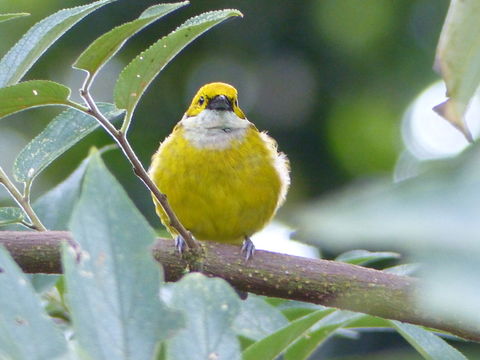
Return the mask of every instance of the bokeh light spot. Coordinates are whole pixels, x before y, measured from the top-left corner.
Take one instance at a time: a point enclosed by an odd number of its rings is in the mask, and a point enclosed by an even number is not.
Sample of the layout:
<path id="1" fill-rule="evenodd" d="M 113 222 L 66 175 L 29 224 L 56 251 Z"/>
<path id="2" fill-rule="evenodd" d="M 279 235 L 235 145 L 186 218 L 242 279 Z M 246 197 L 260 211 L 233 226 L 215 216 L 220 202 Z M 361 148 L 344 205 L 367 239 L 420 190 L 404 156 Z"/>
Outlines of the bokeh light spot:
<path id="1" fill-rule="evenodd" d="M 265 228 L 259 232 L 253 235 L 252 240 L 254 243 L 257 250 L 264 250 L 304 257 L 313 258 L 319 258 L 319 251 L 316 247 L 302 243 L 292 239 L 293 230 L 287 226 L 277 221 L 274 221 Z"/>
<path id="2" fill-rule="evenodd" d="M 444 119 L 431 109 L 445 100 L 446 89 L 442 80 L 431 85 L 421 92 L 408 108 L 404 116 L 402 123 L 402 134 L 405 145 L 408 151 L 412 153 L 415 157 L 422 160 L 442 158 L 456 155 L 468 146 L 468 142 L 462 134 Z M 466 122 L 468 127 L 475 139 L 480 131 L 480 104 L 479 97 L 477 94 L 472 101 L 465 116 Z"/>

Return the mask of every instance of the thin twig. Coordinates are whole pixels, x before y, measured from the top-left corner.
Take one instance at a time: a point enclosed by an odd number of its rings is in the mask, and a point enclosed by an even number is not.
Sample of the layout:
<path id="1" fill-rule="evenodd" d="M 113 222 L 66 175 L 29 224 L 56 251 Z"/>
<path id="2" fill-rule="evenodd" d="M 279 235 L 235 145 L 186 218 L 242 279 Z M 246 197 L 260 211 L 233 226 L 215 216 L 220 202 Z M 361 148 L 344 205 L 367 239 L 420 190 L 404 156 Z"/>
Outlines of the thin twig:
<path id="1" fill-rule="evenodd" d="M 47 230 L 33 209 L 30 203 L 30 192 L 31 182 L 28 181 L 25 185 L 24 193 L 22 194 L 16 187 L 1 167 L 0 168 L 0 183 L 5 187 L 7 191 L 15 201 L 19 207 L 23 210 L 29 219 L 31 223 L 22 222 L 22 224 L 32 229 L 39 231 L 45 231 Z"/>
<path id="2" fill-rule="evenodd" d="M 24 220 L 23 220 L 19 222 L 21 223 L 20 224 L 24 226 L 33 230 L 36 230 L 35 226 L 31 223 Z"/>
<path id="3" fill-rule="evenodd" d="M 133 167 L 133 171 L 153 194 L 162 207 L 169 219 L 169 225 L 177 231 L 179 235 L 183 237 L 189 249 L 199 249 L 198 245 L 191 235 L 184 227 L 179 220 L 167 200 L 167 196 L 160 191 L 151 179 L 129 143 L 125 133 L 116 129 L 100 111 L 91 95 L 89 90 L 92 78 L 88 75 L 79 93 L 85 101 L 88 107 L 86 113 L 94 117 L 106 131 L 117 143 Z"/>

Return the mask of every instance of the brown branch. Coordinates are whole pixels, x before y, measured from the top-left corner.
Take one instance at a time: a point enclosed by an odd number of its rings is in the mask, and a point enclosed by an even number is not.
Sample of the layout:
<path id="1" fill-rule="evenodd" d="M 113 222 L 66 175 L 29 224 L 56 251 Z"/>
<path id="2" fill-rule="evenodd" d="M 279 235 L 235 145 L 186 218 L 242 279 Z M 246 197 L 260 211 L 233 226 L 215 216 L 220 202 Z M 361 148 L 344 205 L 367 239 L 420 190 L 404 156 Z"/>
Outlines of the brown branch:
<path id="1" fill-rule="evenodd" d="M 390 274 L 380 271 L 333 261 L 310 259 L 258 250 L 253 258 L 246 263 L 240 253 L 240 247 L 209 242 L 201 244 L 205 252 L 201 271 L 210 276 L 222 277 L 239 290 L 257 294 L 309 302 L 401 321 L 425 326 L 445 331 L 469 340 L 480 341 L 480 329 L 467 326 L 459 321 L 453 321 L 432 316 L 419 307 L 415 301 L 421 288 L 421 281 L 410 277 Z M 0 244 L 4 245 L 23 270 L 28 273 L 61 273 L 60 252 L 60 244 L 64 241 L 73 242 L 69 232 L 50 231 L 46 232 L 22 232 L 0 231 Z M 153 257 L 163 265 L 167 281 L 177 281 L 186 271 L 188 262 L 177 255 L 173 241 L 169 239 L 158 239 L 152 249 Z"/>

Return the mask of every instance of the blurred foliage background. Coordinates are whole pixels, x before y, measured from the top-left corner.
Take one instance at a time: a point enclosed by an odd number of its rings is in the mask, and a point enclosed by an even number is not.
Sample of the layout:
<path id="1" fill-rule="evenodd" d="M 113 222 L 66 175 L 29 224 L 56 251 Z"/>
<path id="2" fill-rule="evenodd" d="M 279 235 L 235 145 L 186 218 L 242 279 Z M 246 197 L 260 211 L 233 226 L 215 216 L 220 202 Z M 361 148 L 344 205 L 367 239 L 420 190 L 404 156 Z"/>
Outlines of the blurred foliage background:
<path id="1" fill-rule="evenodd" d="M 261 1 L 192 0 L 190 6 L 151 26 L 130 42 L 124 51 L 110 62 L 97 79 L 93 92 L 97 101 L 111 101 L 113 84 L 119 71 L 133 56 L 176 27 L 185 19 L 201 12 L 216 9 L 234 7 L 244 12 L 244 18 L 232 20 L 203 36 L 177 57 L 151 87 L 137 111 L 130 139 L 145 165 L 159 144 L 181 117 L 198 87 L 209 81 L 226 81 L 237 87 L 240 94 L 240 103 L 250 120 L 277 139 L 281 150 L 288 154 L 292 165 L 292 185 L 288 201 L 281 213 L 286 220 L 290 210 L 303 202 L 343 185 L 358 177 L 365 177 L 391 173 L 403 147 L 400 131 L 403 112 L 419 92 L 438 77 L 431 69 L 435 47 L 448 4 L 445 0 L 404 1 L 400 3 L 382 0 L 360 2 L 353 0 L 331 0 L 295 2 Z M 132 19 L 154 1 L 119 1 L 88 17 L 70 31 L 42 57 L 26 78 L 52 79 L 78 89 L 84 74 L 71 68 L 72 62 L 92 40 L 112 27 Z M 0 0 L 0 12 L 30 12 L 32 16 L 2 25 L 0 52 L 5 53 L 32 24 L 58 9 L 86 3 L 82 1 L 45 0 L 39 3 L 26 0 Z M 14 158 L 25 142 L 41 130 L 59 109 L 43 110 L 20 113 L 2 124 L 0 151 L 4 162 Z M 67 175 L 86 154 L 90 145 L 111 142 L 106 136 L 97 132 L 54 164 L 42 178 L 45 188 Z M 127 188 L 142 212 L 154 218 L 150 200 L 120 155 L 109 155 L 110 165 Z M 35 194 L 42 190 L 42 185 L 36 185 Z M 75 91 L 72 98 L 80 99 Z"/>
<path id="2" fill-rule="evenodd" d="M 152 25 L 128 43 L 125 49 L 106 66 L 94 83 L 93 94 L 97 101 L 112 101 L 112 90 L 118 73 L 138 53 L 191 16 L 210 10 L 233 7 L 243 12 L 244 16 L 217 27 L 196 41 L 178 56 L 153 84 L 138 107 L 130 135 L 131 143 L 144 164 L 148 164 L 151 156 L 182 115 L 199 86 L 212 81 L 226 81 L 239 89 L 241 107 L 260 130 L 267 130 L 278 141 L 280 149 L 290 157 L 292 168 L 292 185 L 287 202 L 278 216 L 287 224 L 299 208 L 348 184 L 378 177 L 400 178 L 409 177 L 422 158 L 410 148 L 417 143 L 414 132 L 406 130 L 412 102 L 439 77 L 432 69 L 435 49 L 448 6 L 448 0 L 407 0 L 400 2 L 385 0 L 312 0 L 303 2 L 230 0 L 191 0 L 191 5 Z M 83 73 L 71 68 L 71 64 L 87 45 L 102 33 L 137 16 L 155 1 L 139 0 L 135 1 L 119 0 L 88 17 L 59 40 L 27 75 L 27 79 L 52 79 L 78 90 L 84 77 Z M 347 339 L 331 341 L 321 349 L 323 358 L 362 359 L 415 359 L 420 358 L 393 334 L 363 334 L 361 343 Z M 17 154 L 32 137 L 39 133 L 60 109 L 52 108 L 21 112 L 0 123 L 0 165 L 8 171 Z M 4 54 L 33 23 L 62 8 L 83 4 L 90 1 L 30 0 L 0 0 L 0 12 L 29 12 L 31 16 L 2 24 L 0 31 L 0 53 Z M 66 177 L 86 155 L 90 147 L 112 143 L 106 135 L 98 130 L 48 168 L 34 186 L 34 197 Z M 105 156 L 108 165 L 125 187 L 141 211 L 156 228 L 160 227 L 150 198 L 141 184 L 132 174 L 127 162 L 117 150 Z M 446 124 L 446 131 L 456 131 L 438 118 L 433 121 L 430 130 Z M 460 137 L 455 148 L 458 152 L 466 145 Z M 10 203 L 3 191 L 0 196 L 1 205 Z M 81 101 L 76 91 L 72 99 Z M 431 153 L 426 158 L 441 157 Z"/>

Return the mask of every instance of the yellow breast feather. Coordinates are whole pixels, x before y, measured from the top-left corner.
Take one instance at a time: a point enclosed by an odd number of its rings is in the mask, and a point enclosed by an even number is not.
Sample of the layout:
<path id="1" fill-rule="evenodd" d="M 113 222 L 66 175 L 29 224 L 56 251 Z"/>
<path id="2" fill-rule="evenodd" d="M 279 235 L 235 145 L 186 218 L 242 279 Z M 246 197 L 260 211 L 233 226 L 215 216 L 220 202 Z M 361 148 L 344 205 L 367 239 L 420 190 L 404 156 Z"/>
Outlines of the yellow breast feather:
<path id="1" fill-rule="evenodd" d="M 244 139 L 234 141 L 230 148 L 221 150 L 196 148 L 184 137 L 185 129 L 179 125 L 174 132 L 167 138 L 153 158 L 150 175 L 161 191 L 165 193 L 173 209 L 182 223 L 197 239 L 231 243 L 241 243 L 245 236 L 250 236 L 264 227 L 274 214 L 281 201 L 284 189 L 287 185 L 277 169 L 279 163 L 285 167 L 284 172 L 288 171 L 285 157 L 278 158 L 274 140 L 266 141 L 267 135 L 259 132 L 252 126 L 247 129 Z M 157 213 L 168 228 L 168 219 L 161 208 L 157 203 Z M 170 228 L 171 233 L 176 232 Z"/>
<path id="2" fill-rule="evenodd" d="M 265 133 L 261 133 L 246 118 L 239 106 L 236 88 L 224 83 L 210 83 L 200 88 L 182 119 L 153 156 L 149 174 L 158 187 L 167 197 L 170 205 L 180 221 L 198 240 L 239 244 L 243 242 L 242 250 L 247 260 L 253 255 L 255 249 L 250 236 L 261 229 L 268 223 L 284 200 L 290 183 L 288 161 L 284 154 L 278 153 L 275 141 Z M 159 204 L 155 200 L 157 212 L 163 223 L 175 238 L 179 252 L 183 247 L 183 240 L 170 225 L 168 218 Z"/>

